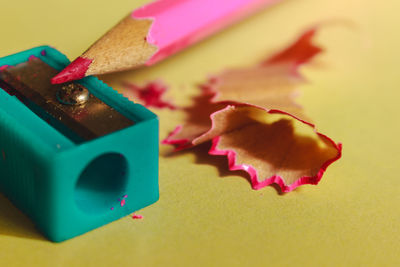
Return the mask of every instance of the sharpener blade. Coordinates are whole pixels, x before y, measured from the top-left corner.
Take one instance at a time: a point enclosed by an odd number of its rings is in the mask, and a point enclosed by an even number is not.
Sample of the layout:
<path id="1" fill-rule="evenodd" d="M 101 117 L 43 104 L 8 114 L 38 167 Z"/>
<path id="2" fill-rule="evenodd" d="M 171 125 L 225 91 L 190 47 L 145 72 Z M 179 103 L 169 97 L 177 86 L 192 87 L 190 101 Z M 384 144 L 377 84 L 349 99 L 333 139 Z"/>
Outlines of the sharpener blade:
<path id="1" fill-rule="evenodd" d="M 28 61 L 5 69 L 0 72 L 0 87 L 7 91 L 8 93 L 17 97 L 34 112 L 45 120 L 51 125 L 76 142 L 81 142 L 90 140 L 122 129 L 130 126 L 135 123 L 116 110 L 102 101 L 94 95 L 90 94 L 86 102 L 80 105 L 70 105 L 61 103 L 56 95 L 62 86 L 67 86 L 71 87 L 78 86 L 83 87 L 76 83 L 71 83 L 59 85 L 52 85 L 49 80 L 59 72 L 40 59 L 32 56 Z"/>

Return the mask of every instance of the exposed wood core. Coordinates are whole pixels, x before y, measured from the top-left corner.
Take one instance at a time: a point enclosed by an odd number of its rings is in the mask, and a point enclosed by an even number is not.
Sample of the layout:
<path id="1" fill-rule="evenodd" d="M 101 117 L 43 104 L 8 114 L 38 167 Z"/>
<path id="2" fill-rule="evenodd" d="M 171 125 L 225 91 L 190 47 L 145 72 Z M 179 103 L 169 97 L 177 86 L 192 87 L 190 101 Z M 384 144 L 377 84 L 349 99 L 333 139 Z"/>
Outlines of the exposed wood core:
<path id="1" fill-rule="evenodd" d="M 158 48 L 155 46 L 147 42 L 147 36 L 150 28 L 153 22 L 151 19 L 135 19 L 128 15 L 88 49 L 81 57 L 91 59 L 92 63 L 87 70 L 86 75 L 93 75 L 125 70 L 134 68 L 144 64 L 157 52 Z"/>

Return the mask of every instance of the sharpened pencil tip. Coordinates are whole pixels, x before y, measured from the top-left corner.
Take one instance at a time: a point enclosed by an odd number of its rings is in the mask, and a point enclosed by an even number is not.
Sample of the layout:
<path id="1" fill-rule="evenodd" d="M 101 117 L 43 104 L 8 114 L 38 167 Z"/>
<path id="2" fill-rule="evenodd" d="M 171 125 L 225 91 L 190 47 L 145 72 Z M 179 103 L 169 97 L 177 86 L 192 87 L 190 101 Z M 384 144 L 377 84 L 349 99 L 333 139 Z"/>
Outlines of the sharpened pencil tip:
<path id="1" fill-rule="evenodd" d="M 79 57 L 78 57 L 64 69 L 59 73 L 51 79 L 51 83 L 54 84 L 58 84 L 76 80 L 84 78 L 89 67 L 92 62 L 92 60 L 87 58 Z"/>

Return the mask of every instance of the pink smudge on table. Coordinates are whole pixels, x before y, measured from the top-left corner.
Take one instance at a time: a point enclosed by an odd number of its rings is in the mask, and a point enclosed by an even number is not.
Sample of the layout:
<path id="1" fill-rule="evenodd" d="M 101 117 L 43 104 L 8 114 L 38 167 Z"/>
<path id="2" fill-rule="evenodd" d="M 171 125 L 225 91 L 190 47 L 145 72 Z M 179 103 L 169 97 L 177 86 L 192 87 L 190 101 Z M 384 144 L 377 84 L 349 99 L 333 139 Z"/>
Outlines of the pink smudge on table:
<path id="1" fill-rule="evenodd" d="M 129 90 L 126 92 L 126 96 L 129 98 L 130 93 L 133 93 L 135 95 L 132 97 L 136 97 L 140 99 L 142 104 L 147 107 L 164 108 L 168 108 L 172 110 L 176 109 L 176 106 L 162 98 L 168 89 L 166 85 L 162 84 L 161 82 L 157 82 L 153 81 L 148 83 L 143 86 L 139 86 L 134 84 L 128 83 L 123 83 L 123 86 Z M 135 101 L 135 99 L 132 100 Z"/>
<path id="2" fill-rule="evenodd" d="M 143 216 L 138 214 L 135 214 L 135 212 L 132 216 L 133 219 L 143 219 Z"/>

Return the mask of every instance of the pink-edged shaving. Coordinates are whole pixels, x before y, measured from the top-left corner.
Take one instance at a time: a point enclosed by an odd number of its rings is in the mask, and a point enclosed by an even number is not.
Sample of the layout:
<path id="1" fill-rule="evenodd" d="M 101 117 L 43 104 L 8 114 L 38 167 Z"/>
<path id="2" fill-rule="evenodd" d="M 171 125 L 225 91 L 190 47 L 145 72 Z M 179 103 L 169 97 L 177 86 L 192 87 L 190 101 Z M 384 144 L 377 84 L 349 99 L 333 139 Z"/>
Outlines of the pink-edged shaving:
<path id="1" fill-rule="evenodd" d="M 227 157 L 229 170 L 233 171 L 240 170 L 247 172 L 253 189 L 257 190 L 274 183 L 280 187 L 282 192 L 289 192 L 301 185 L 308 184 L 318 184 L 327 168 L 342 156 L 342 144 L 334 142 L 331 138 L 317 131 L 315 126 L 303 112 L 302 108 L 294 100 L 297 85 L 303 84 L 304 79 L 299 71 L 299 67 L 321 52 L 321 48 L 313 44 L 312 40 L 316 32 L 316 28 L 311 28 L 303 33 L 294 43 L 256 66 L 227 70 L 215 76 L 206 84 L 202 86 L 202 94 L 196 98 L 192 107 L 186 108 L 187 114 L 186 124 L 177 127 L 162 143 L 174 145 L 176 151 L 192 147 L 208 141 L 213 141 L 208 154 Z"/>

